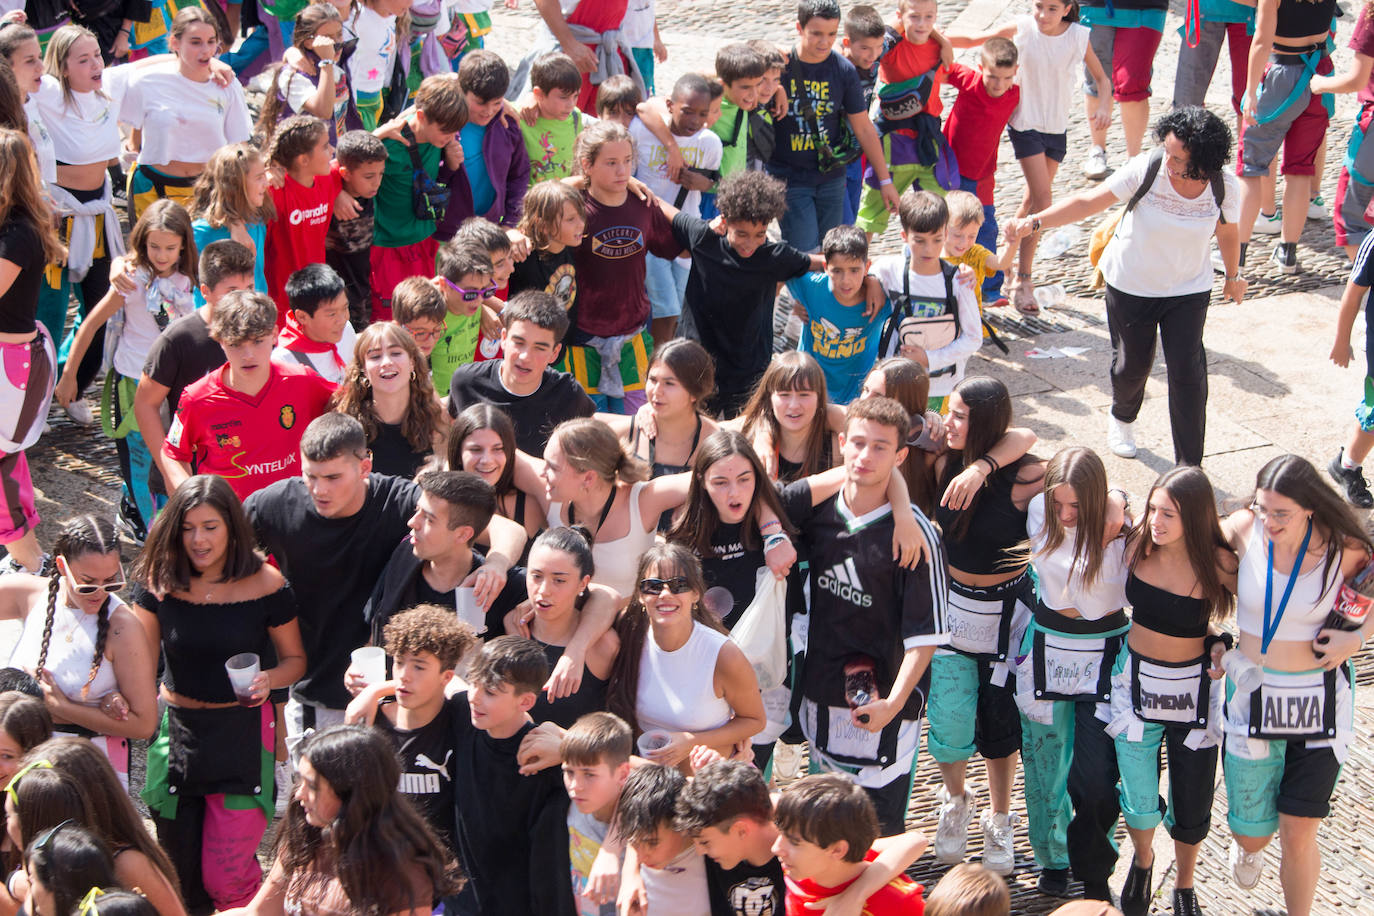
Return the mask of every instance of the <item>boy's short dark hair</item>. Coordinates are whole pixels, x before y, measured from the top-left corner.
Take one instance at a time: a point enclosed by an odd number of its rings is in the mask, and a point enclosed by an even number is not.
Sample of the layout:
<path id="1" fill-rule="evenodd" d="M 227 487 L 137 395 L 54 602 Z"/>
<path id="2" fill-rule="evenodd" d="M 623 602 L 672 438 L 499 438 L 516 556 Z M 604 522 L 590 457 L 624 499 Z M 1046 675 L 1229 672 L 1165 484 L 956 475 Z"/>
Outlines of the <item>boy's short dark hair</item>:
<path id="1" fill-rule="evenodd" d="M 306 460 L 319 463 L 347 456 L 361 460 L 367 457 L 368 447 L 365 431 L 359 420 L 351 415 L 330 411 L 318 417 L 307 426 L 302 436 L 300 450 Z"/>
<path id="2" fill-rule="evenodd" d="M 387 622 L 383 630 L 384 647 L 387 655 L 394 657 L 422 652 L 428 652 L 436 656 L 443 670 L 454 669 L 464 654 L 477 643 L 477 639 L 471 627 L 457 619 L 452 610 L 429 604 L 422 604 L 400 613 Z"/>
<path id="3" fill-rule="evenodd" d="M 724 83 L 715 77 L 706 77 L 705 80 L 708 94 L 710 101 L 714 103 L 722 97 L 724 93 Z"/>
<path id="4" fill-rule="evenodd" d="M 41 686 L 34 676 L 21 668 L 11 667 L 0 668 L 0 692 L 16 691 L 40 700 L 44 700 L 44 694 Z"/>
<path id="5" fill-rule="evenodd" d="M 496 508 L 496 495 L 491 485 L 475 474 L 463 471 L 449 471 L 430 470 L 421 473 L 416 479 L 416 484 L 422 492 L 448 504 L 448 530 L 454 530 L 462 526 L 472 527 L 475 536 L 483 532 L 487 527 Z"/>
<path id="6" fill-rule="evenodd" d="M 1013 40 L 1000 36 L 994 36 L 986 41 L 982 46 L 980 53 L 981 62 L 985 67 L 996 68 L 1009 68 L 1017 65 L 1019 58 L 1018 50 Z"/>
<path id="7" fill-rule="evenodd" d="M 929 191 L 917 190 L 914 186 L 902 194 L 899 200 L 899 216 L 902 229 L 909 233 L 926 233 L 940 231 L 946 228 L 948 221 L 948 208 L 943 198 Z"/>
<path id="8" fill-rule="evenodd" d="M 752 39 L 745 43 L 752 49 L 763 57 L 765 61 L 765 71 L 772 69 L 781 70 L 787 66 L 787 56 L 774 42 L 764 39 Z"/>
<path id="9" fill-rule="evenodd" d="M 764 824 L 772 820 L 772 804 L 767 784 L 758 768 L 740 761 L 722 760 L 711 764 L 698 771 L 678 796 L 676 807 L 675 826 L 678 831 L 693 837 L 708 827 L 725 828 L 743 816 Z"/>
<path id="10" fill-rule="evenodd" d="M 233 276 L 254 276 L 256 260 L 254 253 L 246 246 L 230 238 L 208 243 L 201 251 L 198 263 L 198 272 L 200 281 L 206 288 L 211 290 L 226 278 Z"/>
<path id="11" fill-rule="evenodd" d="M 340 275 L 329 265 L 320 263 L 310 263 L 290 274 L 284 287 L 290 308 L 304 312 L 313 317 L 320 306 L 336 299 L 345 293 L 345 284 Z"/>
<path id="12" fill-rule="evenodd" d="M 819 774 L 804 777 L 783 790 L 775 807 L 773 820 L 781 833 L 826 849 L 842 839 L 849 845 L 842 861 L 853 863 L 861 862 L 879 835 L 878 821 L 873 804 L 864 790 L 847 777 L 836 774 Z"/>
<path id="13" fill-rule="evenodd" d="M 526 290 L 511 298 L 507 303 L 501 314 L 504 327 L 509 329 L 515 321 L 524 321 L 537 327 L 553 332 L 556 344 L 561 342 L 569 327 L 569 322 L 566 310 L 560 306 L 552 294 L 537 290 Z"/>
<path id="14" fill-rule="evenodd" d="M 582 76 L 576 65 L 568 55 L 558 51 L 554 51 L 543 55 L 534 60 L 530 69 L 530 85 L 546 94 L 555 90 L 577 93 L 582 85 Z"/>
<path id="15" fill-rule="evenodd" d="M 751 170 L 738 172 L 723 179 L 719 184 L 716 203 L 717 208 L 728 222 L 752 222 L 766 225 L 781 216 L 786 208 L 786 184 L 764 172 Z"/>
<path id="16" fill-rule="evenodd" d="M 636 114 L 638 106 L 644 101 L 642 92 L 638 84 L 628 75 L 618 74 L 607 78 L 601 83 L 596 96 L 595 106 L 599 115 L 606 113 L 621 113 Z"/>
<path id="17" fill-rule="evenodd" d="M 310 154 L 319 142 L 321 137 L 327 135 L 328 127 L 324 121 L 311 115 L 297 114 L 286 118 L 276 125 L 268 152 L 268 159 L 289 170 L 298 157 Z"/>
<path id="18" fill-rule="evenodd" d="M 335 158 L 341 168 L 356 169 L 368 163 L 385 162 L 388 157 L 385 145 L 381 140 L 370 132 L 362 130 L 351 130 L 340 136 L 336 145 Z"/>
<path id="19" fill-rule="evenodd" d="M 697 94 L 710 95 L 710 87 L 707 78 L 700 74 L 689 72 L 681 75 L 674 84 L 669 97 L 674 100 Z"/>
<path id="20" fill-rule="evenodd" d="M 736 42 L 727 45 L 717 51 L 714 64 L 717 77 L 727 86 L 738 80 L 745 79 L 757 79 L 763 76 L 767 68 L 766 59 L 747 43 Z"/>
<path id="21" fill-rule="evenodd" d="M 896 429 L 898 449 L 905 447 L 909 435 L 910 425 L 910 416 L 902 405 L 893 399 L 885 397 L 871 397 L 852 401 L 846 408 L 845 427 L 847 431 L 851 423 L 856 420 L 865 420 Z"/>
<path id="22" fill-rule="evenodd" d="M 857 259 L 862 262 L 867 262 L 869 247 L 867 237 L 863 231 L 852 225 L 839 225 L 829 230 L 822 241 L 822 253 L 828 263 L 834 256 L 843 256 Z"/>
<path id="23" fill-rule="evenodd" d="M 798 24 L 804 27 L 811 19 L 841 20 L 841 10 L 837 0 L 801 0 L 798 5 L 797 20 Z"/>
<path id="24" fill-rule="evenodd" d="M 463 220 L 453 237 L 451 243 L 463 243 L 475 245 L 492 257 L 497 254 L 511 251 L 512 244 L 504 229 L 484 217 L 474 216 Z"/>
<path id="25" fill-rule="evenodd" d="M 850 8 L 844 19 L 843 25 L 844 35 L 848 40 L 853 41 L 876 38 L 885 38 L 886 26 L 881 15 L 874 7 L 867 5 L 857 5 Z"/>
<path id="26" fill-rule="evenodd" d="M 424 79 L 415 95 L 414 104 L 418 112 L 422 113 L 427 121 L 447 133 L 457 133 L 466 125 L 468 118 L 466 99 L 457 76 L 450 73 L 430 76 Z"/>
<path id="27" fill-rule="evenodd" d="M 443 295 L 427 277 L 409 277 L 396 285 L 393 291 L 391 302 L 393 319 L 397 324 L 406 325 L 418 319 L 427 318 L 440 323 L 444 322 L 447 311 Z"/>
<path id="28" fill-rule="evenodd" d="M 640 842 L 653 837 L 661 825 L 673 829 L 677 800 L 687 780 L 678 769 L 650 763 L 632 770 L 620 794 L 612 820 L 611 831 L 628 843 Z"/>
<path id="29" fill-rule="evenodd" d="M 517 695 L 540 692 L 549 675 L 549 665 L 542 646 L 534 640 L 517 636 L 501 636 L 486 643 L 470 665 L 466 680 L 479 687 L 495 690 L 509 684 Z"/>
<path id="30" fill-rule="evenodd" d="M 622 764 L 628 762 L 633 751 L 633 737 L 631 727 L 622 719 L 611 712 L 599 711 L 583 715 L 564 733 L 560 747 L 560 756 L 564 763 L 573 766 L 596 766 L 604 763 L 613 770 Z"/>
<path id="31" fill-rule="evenodd" d="M 441 245 L 436 260 L 437 274 L 454 283 L 459 283 L 464 276 L 473 274 L 490 276 L 493 272 L 492 260 L 486 250 L 470 242 L 460 242 L 456 239 Z"/>
<path id="32" fill-rule="evenodd" d="M 472 94 L 482 101 L 486 102 L 505 95 L 509 87 L 510 73 L 505 61 L 493 51 L 478 48 L 464 55 L 457 71 L 459 83 L 464 92 Z"/>
<path id="33" fill-rule="evenodd" d="M 231 346 L 249 340 L 273 335 L 276 329 L 277 307 L 268 295 L 251 290 L 236 290 L 223 297 L 213 310 L 209 328 L 211 338 L 223 346 Z"/>

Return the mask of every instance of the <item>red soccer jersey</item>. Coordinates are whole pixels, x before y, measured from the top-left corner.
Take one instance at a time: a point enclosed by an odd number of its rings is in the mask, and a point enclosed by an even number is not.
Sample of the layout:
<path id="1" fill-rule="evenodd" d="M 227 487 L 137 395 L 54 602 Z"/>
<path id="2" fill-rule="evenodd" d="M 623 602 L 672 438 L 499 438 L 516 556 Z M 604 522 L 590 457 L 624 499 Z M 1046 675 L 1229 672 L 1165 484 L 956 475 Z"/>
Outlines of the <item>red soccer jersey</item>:
<path id="1" fill-rule="evenodd" d="M 924 911 L 923 886 L 904 875 L 900 875 L 869 897 L 862 911 L 865 916 L 922 916 Z M 786 880 L 786 891 L 785 904 L 786 916 L 812 916 L 817 910 L 807 908 L 805 904 L 833 897 L 844 891 L 853 881 L 837 887 L 823 887 L 810 880 L 795 881 L 789 876 Z M 865 860 L 871 862 L 878 856 L 871 850 L 865 855 Z"/>
<path id="2" fill-rule="evenodd" d="M 948 83 L 959 90 L 945 125 L 944 132 L 956 156 L 961 176 L 980 182 L 979 195 L 983 204 L 992 204 L 992 183 L 984 181 L 994 176 L 1000 138 L 1019 102 L 1020 87 L 1014 86 L 1000 97 L 992 98 L 988 94 L 978 70 L 956 63 L 949 68 Z"/>
<path id="3" fill-rule="evenodd" d="M 222 366 L 185 389 L 162 450 L 165 457 L 188 463 L 198 474 L 216 474 L 226 479 L 241 500 L 271 483 L 298 474 L 300 441 L 307 424 L 324 413 L 335 386 L 304 366 L 271 364 L 268 382 L 254 398 L 226 386 L 224 378 L 229 366 Z"/>
<path id="4" fill-rule="evenodd" d="M 326 262 L 326 239 L 335 199 L 342 187 L 338 172 L 334 170 L 330 175 L 317 177 L 309 188 L 287 175 L 283 188 L 269 188 L 276 211 L 276 219 L 268 224 L 266 262 L 266 269 L 269 291 L 278 307 L 280 317 L 290 308 L 283 288 L 290 274 L 309 264 Z M 279 329 L 283 319 L 279 318 Z"/>

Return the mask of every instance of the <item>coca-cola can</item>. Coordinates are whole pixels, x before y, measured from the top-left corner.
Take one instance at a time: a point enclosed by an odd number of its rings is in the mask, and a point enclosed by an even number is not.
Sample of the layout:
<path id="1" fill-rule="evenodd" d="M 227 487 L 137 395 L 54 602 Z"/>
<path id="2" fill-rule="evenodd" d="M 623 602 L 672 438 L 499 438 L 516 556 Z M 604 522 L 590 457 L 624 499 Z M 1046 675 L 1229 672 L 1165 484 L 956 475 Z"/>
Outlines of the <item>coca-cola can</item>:
<path id="1" fill-rule="evenodd" d="M 1374 604 L 1374 596 L 1364 596 L 1349 585 L 1342 583 L 1334 610 L 1351 623 L 1359 626 L 1363 624 Z"/>

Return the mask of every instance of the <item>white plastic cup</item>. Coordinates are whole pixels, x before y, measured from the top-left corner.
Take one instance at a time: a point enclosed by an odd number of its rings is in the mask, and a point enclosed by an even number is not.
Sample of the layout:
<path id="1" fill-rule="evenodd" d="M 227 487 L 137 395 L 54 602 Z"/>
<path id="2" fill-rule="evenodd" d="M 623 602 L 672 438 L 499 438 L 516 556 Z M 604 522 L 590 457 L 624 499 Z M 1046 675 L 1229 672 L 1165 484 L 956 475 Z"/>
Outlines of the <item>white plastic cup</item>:
<path id="1" fill-rule="evenodd" d="M 668 746 L 672 742 L 671 734 L 664 730 L 655 729 L 643 732 L 637 741 L 637 746 L 640 756 L 647 757 L 653 752 Z"/>
<path id="2" fill-rule="evenodd" d="M 354 650 L 351 654 L 352 669 L 364 679 L 364 686 L 372 686 L 386 680 L 386 653 L 382 647 L 368 646 Z"/>
<path id="3" fill-rule="evenodd" d="M 1255 662 L 1238 649 L 1231 649 L 1222 655 L 1222 667 L 1233 681 L 1240 692 L 1251 693 L 1263 683 L 1263 669 Z"/>
<path id="4" fill-rule="evenodd" d="M 240 653 L 227 660 L 225 664 L 226 672 L 237 699 L 241 705 L 252 705 L 253 697 L 251 686 L 253 681 L 260 672 L 260 657 L 254 653 Z"/>
<path id="5" fill-rule="evenodd" d="M 455 608 L 458 620 L 471 626 L 479 636 L 486 631 L 485 617 L 478 604 L 475 594 L 475 587 L 460 587 L 455 590 Z"/>

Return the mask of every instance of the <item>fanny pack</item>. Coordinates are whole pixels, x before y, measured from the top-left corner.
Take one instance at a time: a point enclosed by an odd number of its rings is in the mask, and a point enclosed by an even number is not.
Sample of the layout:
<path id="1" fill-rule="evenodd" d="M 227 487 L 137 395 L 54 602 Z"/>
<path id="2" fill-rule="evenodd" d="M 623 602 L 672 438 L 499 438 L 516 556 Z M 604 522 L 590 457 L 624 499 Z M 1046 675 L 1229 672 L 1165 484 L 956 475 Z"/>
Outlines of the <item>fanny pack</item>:
<path id="1" fill-rule="evenodd" d="M 1309 672 L 1307 679 L 1300 675 L 1279 675 L 1266 671 L 1264 683 L 1249 696 L 1250 715 L 1247 733 L 1250 738 L 1289 741 L 1328 740 L 1336 737 L 1336 685 L 1337 671 Z"/>
<path id="2" fill-rule="evenodd" d="M 1181 663 L 1160 662 L 1130 651 L 1127 663 L 1130 667 L 1130 693 L 1133 712 L 1143 721 L 1168 725 L 1182 725 L 1194 728 L 1207 728 L 1211 697 L 1212 679 L 1208 673 L 1211 663 L 1210 655 Z"/>
<path id="3" fill-rule="evenodd" d="M 894 299 L 891 315 L 880 332 L 878 352 L 881 358 L 897 356 L 902 347 L 916 346 L 927 352 L 947 346 L 957 339 L 961 330 L 958 313 L 958 304 L 953 287 L 956 268 L 942 260 L 940 264 L 945 286 L 945 302 L 943 315 L 919 316 L 915 314 L 914 303 L 910 291 L 910 252 L 904 253 L 902 294 Z M 931 378 L 954 373 L 956 366 L 948 366 L 928 372 Z"/>
<path id="4" fill-rule="evenodd" d="M 1005 662 L 1010 650 L 1010 640 L 1015 614 L 1015 606 L 1021 594 L 1020 584 L 1024 581 L 1024 575 L 991 589 L 972 588 L 951 582 L 945 623 L 951 636 L 950 648 L 962 654 L 978 658 Z"/>
<path id="5" fill-rule="evenodd" d="M 858 140 L 846 121 L 841 119 L 840 137 L 834 144 L 820 126 L 816 112 L 806 91 L 797 56 L 794 52 L 789 57 L 789 72 L 796 86 L 796 102 L 803 119 L 815 140 L 818 168 L 821 173 L 828 173 L 856 161 L 863 154 Z"/>
<path id="6" fill-rule="evenodd" d="M 412 164 L 412 207 L 415 218 L 422 221 L 437 221 L 442 220 L 446 212 L 451 193 L 448 187 L 435 181 L 424 168 L 419 155 L 418 143 L 412 130 L 408 124 L 402 128 L 402 134 L 409 143 L 407 148 Z"/>
<path id="7" fill-rule="evenodd" d="M 1125 630 L 1121 629 L 1101 634 L 1069 634 L 1047 630 L 1037 622 L 1031 628 L 1032 679 L 1034 699 L 1038 701 L 1056 701 L 1110 703 L 1114 661 L 1124 642 Z"/>

